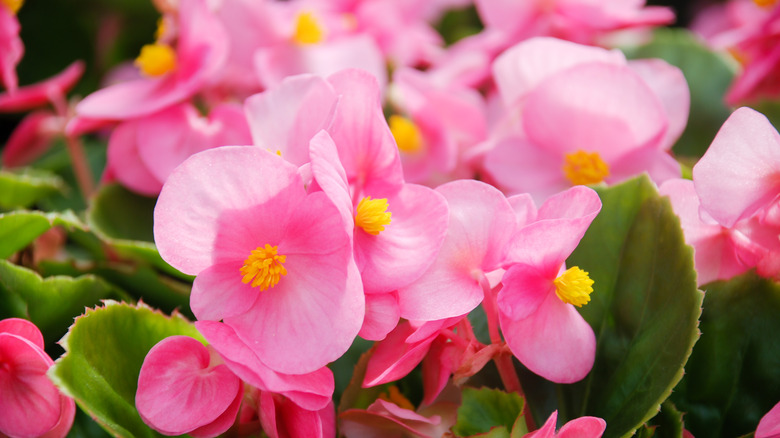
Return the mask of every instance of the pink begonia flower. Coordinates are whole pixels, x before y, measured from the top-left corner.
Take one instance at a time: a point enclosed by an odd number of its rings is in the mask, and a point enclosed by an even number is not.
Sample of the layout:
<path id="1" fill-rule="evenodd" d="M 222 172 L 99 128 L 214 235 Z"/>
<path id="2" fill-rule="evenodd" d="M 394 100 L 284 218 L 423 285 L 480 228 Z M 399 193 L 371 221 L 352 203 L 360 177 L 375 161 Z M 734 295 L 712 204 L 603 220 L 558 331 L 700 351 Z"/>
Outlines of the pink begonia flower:
<path id="1" fill-rule="evenodd" d="M 548 38 L 534 38 L 512 48 L 499 57 L 494 65 L 494 76 L 506 109 L 502 120 L 496 125 L 491 143 L 496 146 L 485 155 L 484 167 L 489 176 L 510 193 L 530 193 L 539 201 L 573 185 L 617 182 L 645 171 L 658 183 L 681 175 L 680 166 L 668 152 L 684 127 L 688 112 L 689 100 L 687 85 L 681 72 L 663 61 L 627 63 L 621 53 Z"/>
<path id="2" fill-rule="evenodd" d="M 778 403 L 768 412 L 762 417 L 755 432 L 755 438 L 780 438 L 780 403 Z"/>
<path id="3" fill-rule="evenodd" d="M 777 71 L 780 67 L 780 9 L 775 2 L 762 2 L 750 0 L 732 0 L 722 4 L 715 4 L 702 11 L 690 27 L 701 36 L 714 48 L 729 51 L 743 67 L 727 92 L 725 99 L 728 104 L 734 106 L 740 103 L 755 102 L 780 96 L 780 76 Z"/>
<path id="4" fill-rule="evenodd" d="M 478 306 L 482 301 L 487 283 L 485 275 L 500 269 L 506 253 L 507 247 L 517 225 L 514 211 L 502 193 L 490 185 L 474 180 L 459 180 L 442 185 L 435 190 L 446 198 L 449 207 L 450 221 L 446 236 L 438 255 L 429 269 L 417 281 L 398 291 L 401 316 L 410 320 L 431 321 L 464 315 Z"/>
<path id="5" fill-rule="evenodd" d="M 24 46 L 19 36 L 20 29 L 20 25 L 16 16 L 16 11 L 11 9 L 10 5 L 0 1 L 0 83 L 5 87 L 8 92 L 14 92 L 18 85 L 18 79 L 16 73 L 16 67 L 23 56 L 24 52 Z"/>
<path id="6" fill-rule="evenodd" d="M 217 18 L 209 9 L 206 0 L 182 0 L 179 2 L 178 35 L 175 51 L 168 45 L 161 42 L 147 47 L 152 47 L 144 65 L 149 76 L 123 82 L 99 90 L 85 97 L 75 108 L 79 118 L 106 120 L 123 120 L 148 115 L 190 98 L 202 89 L 220 70 L 226 59 L 228 47 L 228 40 L 223 27 Z"/>
<path id="7" fill-rule="evenodd" d="M 276 20 L 281 23 L 281 43 L 257 49 L 254 53 L 255 70 L 262 85 L 268 88 L 280 83 L 287 76 L 309 73 L 326 76 L 348 68 L 358 68 L 371 72 L 382 88 L 387 81 L 385 61 L 381 51 L 372 37 L 355 29 L 356 24 L 354 16 L 334 10 L 326 4 L 310 2 L 289 2 L 278 4 Z"/>
<path id="8" fill-rule="evenodd" d="M 0 93 L 0 113 L 5 112 L 22 112 L 41 107 L 50 104 L 58 105 L 61 101 L 64 106 L 65 96 L 69 90 L 73 88 L 84 72 L 85 66 L 82 61 L 75 61 L 58 74 L 39 82 L 17 88 L 13 93 L 8 92 Z M 60 114 L 62 117 L 66 114 Z"/>
<path id="9" fill-rule="evenodd" d="M 0 435 L 15 437 L 65 438 L 73 423 L 76 410 L 74 400 L 61 394 L 47 376 L 47 372 L 54 363 L 45 352 L 43 336 L 38 328 L 32 323 L 26 320 L 15 318 L 0 320 L 0 399 Z"/>
<path id="10" fill-rule="evenodd" d="M 310 410 L 304 409 L 290 400 L 280 395 L 261 391 L 259 399 L 259 414 L 263 432 L 271 438 L 294 438 L 298 437 L 325 438 L 336 437 L 335 407 L 332 401 L 319 410 Z"/>
<path id="11" fill-rule="evenodd" d="M 188 157 L 204 150 L 225 145 L 243 145 L 251 142 L 249 128 L 240 106 L 229 103 L 220 104 L 211 109 L 207 117 L 200 116 L 199 111 L 191 103 L 183 103 L 172 106 L 157 113 L 120 123 L 113 131 L 108 143 L 107 160 L 107 171 L 113 174 L 122 185 L 136 192 L 146 195 L 156 196 L 173 169 L 186 160 Z"/>
<path id="12" fill-rule="evenodd" d="M 670 24 L 675 18 L 673 11 L 668 7 L 644 6 L 644 1 L 611 0 L 607 1 L 581 0 L 532 0 L 528 1 L 510 0 L 475 0 L 477 10 L 487 29 L 495 29 L 502 33 L 507 42 L 507 46 L 535 36 L 550 36 L 583 44 L 596 45 L 607 34 L 620 30 Z"/>
<path id="13" fill-rule="evenodd" d="M 342 412 L 339 416 L 340 431 L 348 438 L 373 438 L 396 437 L 432 438 L 446 436 L 452 426 L 456 423 L 458 403 L 453 401 L 443 400 L 415 411 L 412 406 L 402 407 L 392 402 L 381 399 L 378 399 L 365 409 L 350 409 Z"/>
<path id="14" fill-rule="evenodd" d="M 243 395 L 243 383 L 221 360 L 218 354 L 210 347 L 193 338 L 185 336 L 171 336 L 159 342 L 147 353 L 140 371 L 135 401 L 139 413 L 144 422 L 155 430 L 166 435 L 188 434 L 192 436 L 205 438 L 218 436 L 228 430 L 235 421 Z"/>
<path id="15" fill-rule="evenodd" d="M 524 435 L 524 438 L 601 438 L 606 428 L 606 423 L 602 418 L 586 416 L 574 419 L 566 423 L 560 430 L 556 432 L 557 411 L 554 411 L 542 427 L 535 431 Z"/>
<path id="16" fill-rule="evenodd" d="M 472 177 L 476 171 L 464 158 L 464 153 L 471 147 L 487 138 L 487 123 L 485 102 L 478 92 L 470 88 L 454 86 L 445 87 L 436 84 L 430 74 L 407 68 L 395 71 L 390 97 L 399 114 L 390 116 L 389 123 L 399 148 L 406 181 L 434 187 L 455 179 Z"/>
<path id="17" fill-rule="evenodd" d="M 520 228 L 513 237 L 505 265 L 506 271 L 501 281 L 503 286 L 497 297 L 500 323 L 506 342 L 514 355 L 533 372 L 556 383 L 571 383 L 581 380 L 591 369 L 595 359 L 596 340 L 592 329 L 575 308 L 589 302 L 593 282 L 583 270 L 575 266 L 566 270 L 564 264 L 601 208 L 601 202 L 595 191 L 583 186 L 577 186 L 550 198 L 539 208 L 535 222 Z"/>
<path id="18" fill-rule="evenodd" d="M 326 366 L 310 373 L 291 375 L 276 372 L 264 365 L 261 359 L 245 342 L 241 340 L 233 329 L 225 324 L 213 321 L 196 321 L 195 326 L 204 336 L 213 348 L 217 350 L 228 367 L 244 381 L 260 390 L 282 395 L 304 409 L 309 410 L 321 410 L 329 404 L 334 390 L 334 378 L 332 373 Z"/>
<path id="19" fill-rule="evenodd" d="M 225 321 L 266 366 L 280 373 L 302 374 L 314 371 L 339 357 L 348 349 L 360 328 L 364 314 L 364 298 L 347 231 L 340 212 L 321 192 L 307 195 L 296 167 L 275 154 L 255 147 L 220 147 L 193 155 L 172 173 L 161 191 L 155 210 L 155 241 L 163 259 L 182 272 L 196 276 L 190 300 L 191 307 L 198 319 Z"/>

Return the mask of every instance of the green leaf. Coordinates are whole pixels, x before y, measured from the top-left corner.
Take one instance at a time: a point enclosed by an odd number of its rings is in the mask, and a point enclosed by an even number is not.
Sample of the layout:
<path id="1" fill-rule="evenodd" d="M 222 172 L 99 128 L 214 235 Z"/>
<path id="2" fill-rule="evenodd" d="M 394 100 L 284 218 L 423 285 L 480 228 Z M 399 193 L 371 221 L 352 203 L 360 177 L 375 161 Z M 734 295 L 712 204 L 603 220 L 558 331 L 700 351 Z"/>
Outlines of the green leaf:
<path id="1" fill-rule="evenodd" d="M 688 30 L 663 28 L 656 31 L 651 42 L 644 46 L 625 50 L 629 58 L 660 58 L 681 69 L 689 85 L 691 96 L 690 114 L 686 128 L 673 150 L 676 154 L 692 157 L 701 157 L 708 147 L 721 125 L 731 113 L 723 99 L 726 92 L 735 77 L 735 66 L 730 64 L 725 56 L 713 52 L 705 46 Z"/>
<path id="2" fill-rule="evenodd" d="M 39 236 L 54 226 L 77 227 L 83 229 L 87 227 L 70 211 L 59 213 L 46 213 L 38 211 L 15 211 L 0 215 L 0 259 L 5 259 L 30 244 Z"/>
<path id="3" fill-rule="evenodd" d="M 776 335 L 780 330 L 780 285 L 770 280 L 761 278 L 752 272 L 729 280 L 716 282 L 705 285 L 704 309 L 701 322 L 702 335 L 686 367 L 686 376 L 675 390 L 672 399 L 680 410 L 685 411 L 685 427 L 696 437 L 734 437 L 754 431 L 761 417 L 780 400 L 780 338 Z"/>
<path id="4" fill-rule="evenodd" d="M 516 393 L 507 393 L 500 390 L 485 388 L 478 389 L 465 387 L 462 394 L 462 403 L 458 410 L 457 422 L 452 430 L 458 436 L 468 436 L 483 433 L 490 432 L 492 428 L 503 426 L 508 432 L 513 426 L 523 410 L 524 403 L 522 397 Z"/>
<path id="5" fill-rule="evenodd" d="M 669 399 L 662 404 L 660 412 L 649 423 L 653 425 L 654 437 L 659 438 L 681 438 L 684 428 L 683 415 Z"/>
<path id="6" fill-rule="evenodd" d="M 597 338 L 597 349 L 594 367 L 586 379 L 571 385 L 558 385 L 561 397 L 559 411 L 563 421 L 586 415 L 603 418 L 608 425 L 603 437 L 620 437 L 629 435 L 655 415 L 659 407 L 682 377 L 684 366 L 698 337 L 698 323 L 703 295 L 697 288 L 691 248 L 685 245 L 679 222 L 666 198 L 661 198 L 647 177 L 643 176 L 613 187 L 597 189 L 604 207 L 568 261 L 567 266 L 578 266 L 588 272 L 595 283 L 591 302 L 579 310 L 593 328 Z"/>
<path id="7" fill-rule="evenodd" d="M 0 208 L 10 209 L 19 207 L 24 208 L 28 207 L 40 200 L 64 190 L 65 185 L 61 179 L 55 175 L 45 171 L 29 169 L 24 169 L 17 171 L 0 171 Z"/>
<path id="8" fill-rule="evenodd" d="M 96 195 L 87 214 L 88 223 L 99 237 L 108 243 L 122 256 L 146 262 L 168 274 L 191 281 L 192 277 L 183 274 L 166 263 L 160 256 L 153 241 L 153 213 L 156 199 L 135 194 L 118 185 L 114 184 L 102 187 Z"/>
<path id="9" fill-rule="evenodd" d="M 91 275 L 87 275 L 76 278 L 59 276 L 43 279 L 36 272 L 0 259 L 0 318 L 15 317 L 29 319 L 39 327 L 47 341 L 58 339 L 66 333 L 74 318 L 83 313 L 85 307 L 97 305 L 102 299 L 117 298 L 124 296 L 118 290 L 102 280 Z"/>
<path id="10" fill-rule="evenodd" d="M 135 306 L 108 301 L 105 307 L 90 309 L 74 323 L 67 335 L 61 342 L 66 352 L 49 371 L 49 376 L 66 393 L 74 398 L 80 406 L 114 436 L 123 437 L 158 437 L 162 436 L 144 424 L 136 409 L 134 400 L 140 368 L 148 351 L 161 340 L 172 335 L 186 335 L 204 341 L 192 324 L 177 314 L 169 317 L 142 304 Z"/>

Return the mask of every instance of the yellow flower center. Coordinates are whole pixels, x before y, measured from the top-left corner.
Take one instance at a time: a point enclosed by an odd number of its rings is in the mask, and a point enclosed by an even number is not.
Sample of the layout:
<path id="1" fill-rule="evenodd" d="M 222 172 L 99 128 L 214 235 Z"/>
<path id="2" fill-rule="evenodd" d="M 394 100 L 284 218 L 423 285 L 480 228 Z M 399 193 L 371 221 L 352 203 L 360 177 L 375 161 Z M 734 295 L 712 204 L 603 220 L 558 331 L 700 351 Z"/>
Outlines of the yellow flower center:
<path id="1" fill-rule="evenodd" d="M 391 220 L 391 212 L 386 212 L 389 206 L 386 198 L 373 199 L 369 196 L 362 199 L 357 206 L 355 220 L 355 224 L 366 232 L 373 235 L 377 235 L 386 228 L 384 226 L 390 224 Z"/>
<path id="2" fill-rule="evenodd" d="M 293 41 L 301 45 L 317 44 L 324 39 L 325 31 L 312 12 L 303 12 L 297 15 L 295 31 L 293 37 Z"/>
<path id="3" fill-rule="evenodd" d="M 391 132 L 397 144 L 398 148 L 401 152 L 412 154 L 418 152 L 422 147 L 422 137 L 419 129 L 416 124 L 409 119 L 398 115 L 392 115 L 388 121 Z"/>
<path id="4" fill-rule="evenodd" d="M 6 6 L 11 12 L 11 13 L 16 14 L 20 8 L 21 8 L 24 2 L 24 0 L 0 0 L 0 3 Z"/>
<path id="5" fill-rule="evenodd" d="M 773 6 L 777 3 L 777 0 L 753 0 L 754 2 L 757 6 L 765 8 L 769 8 Z"/>
<path id="6" fill-rule="evenodd" d="M 577 152 L 566 154 L 564 158 L 563 172 L 567 179 L 574 185 L 581 185 L 594 184 L 602 181 L 610 175 L 608 164 L 603 161 L 597 152 L 589 153 L 578 149 Z"/>
<path id="7" fill-rule="evenodd" d="M 272 288 L 279 283 L 281 276 L 287 275 L 287 270 L 283 265 L 286 261 L 286 255 L 277 255 L 278 247 L 265 244 L 265 247 L 258 247 L 252 251 L 248 258 L 244 262 L 244 264 L 240 271 L 243 276 L 242 281 L 245 285 L 251 282 L 251 287 L 255 287 L 259 286 L 261 291 Z"/>
<path id="8" fill-rule="evenodd" d="M 169 45 L 157 43 L 155 44 L 149 44 L 142 47 L 140 55 L 136 58 L 135 65 L 147 76 L 155 77 L 163 75 L 175 69 L 177 64 L 176 61 L 176 53 Z"/>
<path id="9" fill-rule="evenodd" d="M 556 294 L 562 302 L 580 307 L 590 301 L 590 295 L 593 291 L 592 285 L 595 282 L 589 277 L 587 272 L 576 266 L 567 270 L 553 281 L 556 288 Z"/>

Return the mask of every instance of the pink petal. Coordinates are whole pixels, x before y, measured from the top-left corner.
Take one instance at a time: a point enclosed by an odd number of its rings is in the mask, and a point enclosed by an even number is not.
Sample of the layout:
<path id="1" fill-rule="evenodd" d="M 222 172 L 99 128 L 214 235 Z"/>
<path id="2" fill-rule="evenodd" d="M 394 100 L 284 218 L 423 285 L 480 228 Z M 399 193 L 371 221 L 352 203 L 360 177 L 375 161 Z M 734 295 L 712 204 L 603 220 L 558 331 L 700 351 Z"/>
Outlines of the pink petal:
<path id="1" fill-rule="evenodd" d="M 780 191 L 780 135 L 766 117 L 752 109 L 744 107 L 735 111 L 724 123 L 707 151 L 694 167 L 693 172 L 694 184 L 701 201 L 702 208 L 723 226 L 731 227 L 739 220 L 750 216 L 778 195 Z"/>
<path id="2" fill-rule="evenodd" d="M 4 395 L 0 399 L 0 429 L 0 433 L 11 436 L 33 437 L 42 435 L 54 427 L 61 417 L 62 405 L 59 392 L 45 374 L 53 362 L 41 348 L 23 337 L 8 333 L 0 333 L 0 392 Z M 26 335 L 33 335 L 20 322 L 11 322 L 11 328 L 22 332 Z"/>
<path id="3" fill-rule="evenodd" d="M 480 280 L 483 274 L 496 269 L 504 257 L 507 244 L 516 226 L 514 211 L 501 193 L 490 185 L 472 180 L 450 182 L 436 189 L 445 197 L 449 205 L 450 219 L 447 235 L 436 259 L 428 270 L 414 283 L 407 287 L 399 289 L 399 303 L 402 317 L 414 320 L 429 321 L 464 315 L 474 309 L 482 300 L 483 292 Z"/>
<path id="4" fill-rule="evenodd" d="M 405 341 L 408 336 L 413 333 L 414 329 L 408 322 L 402 322 L 383 340 L 377 343 L 369 360 L 363 382 L 363 387 L 370 387 L 397 380 L 405 376 L 420 363 L 428 352 L 431 342 L 435 339 L 436 334 L 417 342 L 411 343 Z"/>
<path id="5" fill-rule="evenodd" d="M 668 180 L 681 177 L 681 167 L 679 162 L 668 152 L 653 146 L 649 146 L 634 150 L 612 163 L 610 170 L 610 176 L 605 180 L 609 183 L 624 181 L 632 177 L 645 173 L 657 184 L 661 184 Z"/>
<path id="6" fill-rule="evenodd" d="M 524 438 L 554 438 L 557 419 L 557 410 L 550 415 L 547 420 L 542 427 L 535 431 L 528 434 L 524 435 Z"/>
<path id="7" fill-rule="evenodd" d="M 266 367 L 255 353 L 242 341 L 238 337 L 233 329 L 225 324 L 212 321 L 197 321 L 196 327 L 219 353 L 230 369 L 244 381 L 260 389 L 284 395 L 303 408 L 313 410 L 321 409 L 330 403 L 334 388 L 334 380 L 332 372 L 327 368 L 322 368 L 311 373 L 300 375 L 289 375 L 278 373 Z"/>
<path id="8" fill-rule="evenodd" d="M 780 437 L 780 403 L 778 403 L 766 414 L 762 418 L 759 423 L 755 433 L 755 438 L 775 438 Z"/>
<path id="9" fill-rule="evenodd" d="M 523 115 L 523 127 L 531 142 L 556 152 L 561 155 L 579 150 L 598 152 L 602 159 L 608 163 L 634 149 L 659 143 L 667 131 L 667 119 L 659 100 L 639 76 L 626 66 L 593 62 L 579 65 L 560 72 L 540 83 L 528 96 Z"/>
<path id="10" fill-rule="evenodd" d="M 48 110 L 42 110 L 33 112 L 25 116 L 13 131 L 2 152 L 2 165 L 8 167 L 18 167 L 30 164 L 46 152 L 53 145 L 53 141 L 61 127 L 63 121 Z"/>
<path id="11" fill-rule="evenodd" d="M 299 374 L 312 372 L 339 358 L 351 345 L 363 322 L 365 304 L 359 274 L 351 260 L 351 250 L 344 245 L 341 250 L 322 255 L 289 254 L 285 263 L 288 273 L 274 288 L 261 293 L 253 308 L 241 315 L 225 319 L 225 323 L 233 327 L 240 338 L 249 345 L 269 368 L 282 373 Z"/>
<path id="12" fill-rule="evenodd" d="M 44 340 L 41 332 L 35 324 L 27 320 L 19 318 L 8 318 L 6 319 L 0 320 L 0 334 L 5 333 L 17 336 L 27 340 L 42 350 L 44 349 Z"/>
<path id="13" fill-rule="evenodd" d="M 65 438 L 69 433 L 72 427 L 75 418 L 76 408 L 74 400 L 61 394 L 60 398 L 61 402 L 61 412 L 59 420 L 52 429 L 39 437 L 41 438 Z"/>
<path id="14" fill-rule="evenodd" d="M 18 81 L 16 73 L 16 66 L 20 61 L 24 53 L 24 46 L 19 36 L 20 26 L 16 15 L 11 12 L 9 8 L 3 7 L 0 11 L 0 83 L 10 92 L 16 91 L 18 85 Z"/>
<path id="15" fill-rule="evenodd" d="M 354 228 L 354 208 L 349 186 L 344 168 L 339 159 L 337 148 L 329 134 L 325 131 L 320 131 L 310 140 L 309 151 L 311 159 L 311 166 L 313 177 L 320 187 L 339 210 L 348 233 L 352 236 Z"/>
<path id="16" fill-rule="evenodd" d="M 358 335 L 364 339 L 368 340 L 377 341 L 383 340 L 397 325 L 400 317 L 398 303 L 397 293 L 391 292 L 392 293 L 370 294 L 365 294 L 366 304 L 366 311 L 362 327 Z"/>
<path id="17" fill-rule="evenodd" d="M 566 423 L 560 430 L 557 435 L 558 438 L 600 438 L 602 435 L 606 428 L 606 423 L 602 418 L 586 416 L 574 419 Z"/>
<path id="18" fill-rule="evenodd" d="M 537 216 L 537 209 L 533 199 L 530 194 L 524 193 L 508 197 L 507 199 L 515 212 L 517 219 L 518 226 L 524 226 L 536 220 Z"/>
<path id="19" fill-rule="evenodd" d="M 286 78 L 277 86 L 246 99 L 244 105 L 255 145 L 275 152 L 279 150 L 284 159 L 299 166 L 309 161 L 309 142 L 316 133 L 330 125 L 338 98 L 332 86 L 321 77 L 312 75 L 302 75 Z"/>
<path id="20" fill-rule="evenodd" d="M 228 430 L 236 421 L 240 406 L 241 407 L 244 394 L 243 386 L 242 385 L 231 405 L 216 419 L 212 422 L 189 432 L 188 435 L 197 438 L 210 438 L 219 436 Z"/>
<path id="21" fill-rule="evenodd" d="M 493 75 L 502 98 L 506 106 L 512 106 L 522 100 L 545 80 L 555 74 L 570 68 L 584 63 L 597 62 L 615 65 L 625 65 L 625 58 L 620 51 L 609 51 L 595 47 L 582 45 L 550 37 L 536 37 L 519 44 L 507 50 L 497 58 L 493 65 Z M 512 15 L 504 15 L 508 18 L 515 19 Z M 495 0 L 488 0 L 481 3 L 487 3 Z M 507 14 L 503 10 L 499 14 Z"/>
<path id="22" fill-rule="evenodd" d="M 445 238 L 449 218 L 447 204 L 444 196 L 427 187 L 411 184 L 404 184 L 399 192 L 390 196 L 385 196 L 381 193 L 365 193 L 375 199 L 388 197 L 389 206 L 388 211 L 392 213 L 391 223 L 378 235 L 371 235 L 358 228 L 355 229 L 355 258 L 361 269 L 364 287 L 367 293 L 392 291 L 409 285 L 419 278 L 434 261 Z"/>
<path id="23" fill-rule="evenodd" d="M 180 435 L 212 423 L 231 407 L 243 387 L 239 378 L 224 365 L 211 365 L 209 350 L 202 344 L 193 338 L 185 336 L 172 336 L 161 341 L 151 349 L 144 360 L 138 380 L 138 388 L 135 399 L 137 408 L 144 421 L 155 429 L 169 435 Z"/>
<path id="24" fill-rule="evenodd" d="M 66 94 L 78 81 L 82 75 L 85 69 L 85 64 L 81 61 L 75 61 L 67 67 L 61 72 L 56 75 L 34 84 L 24 86 L 17 89 L 12 93 L 7 92 L 0 95 L 0 112 L 19 112 L 26 111 L 52 103 L 58 103 L 58 100 L 64 100 Z"/>
<path id="25" fill-rule="evenodd" d="M 507 343 L 514 355 L 530 370 L 548 380 L 558 383 L 572 383 L 580 380 L 586 376 L 592 368 L 595 358 L 596 339 L 592 329 L 572 305 L 563 303 L 554 293 L 549 293 L 535 313 L 524 319 L 514 321 L 499 311 L 500 324 Z"/>
<path id="26" fill-rule="evenodd" d="M 222 263 L 213 265 L 200 272 L 195 279 L 190 297 L 190 306 L 197 319 L 219 321 L 225 318 L 239 315 L 249 310 L 262 292 L 248 284 L 240 281 L 242 275 L 240 271 L 243 264 L 239 263 Z"/>
<path id="27" fill-rule="evenodd" d="M 292 401 L 283 397 L 274 395 L 268 392 L 261 392 L 260 397 L 260 418 L 263 429 L 271 438 L 302 437 L 323 438 L 335 436 L 335 408 L 332 402 L 328 405 L 318 410 L 309 410 L 301 408 Z"/>
<path id="28" fill-rule="evenodd" d="M 194 275 L 213 264 L 218 256 L 222 260 L 244 260 L 256 246 L 281 240 L 283 225 L 278 221 L 303 200 L 305 193 L 296 167 L 270 152 L 253 147 L 223 147 L 202 152 L 191 157 L 171 174 L 161 192 L 155 210 L 155 241 L 162 257 L 170 264 L 183 272 Z M 269 208 L 264 205 L 274 199 Z"/>
<path id="29" fill-rule="evenodd" d="M 554 289 L 553 281 L 555 277 L 551 277 L 548 272 L 541 272 L 536 267 L 524 264 L 514 264 L 507 271 L 502 280 L 502 287 L 498 294 L 497 300 L 499 309 L 508 319 L 515 320 L 525 319 L 535 312 L 541 304 Z"/>
<path id="30" fill-rule="evenodd" d="M 107 152 L 107 167 L 120 183 L 131 190 L 144 195 L 153 196 L 159 194 L 163 184 L 151 173 L 142 160 L 138 151 L 138 122 L 131 120 L 120 124 L 114 129 L 109 140 Z"/>

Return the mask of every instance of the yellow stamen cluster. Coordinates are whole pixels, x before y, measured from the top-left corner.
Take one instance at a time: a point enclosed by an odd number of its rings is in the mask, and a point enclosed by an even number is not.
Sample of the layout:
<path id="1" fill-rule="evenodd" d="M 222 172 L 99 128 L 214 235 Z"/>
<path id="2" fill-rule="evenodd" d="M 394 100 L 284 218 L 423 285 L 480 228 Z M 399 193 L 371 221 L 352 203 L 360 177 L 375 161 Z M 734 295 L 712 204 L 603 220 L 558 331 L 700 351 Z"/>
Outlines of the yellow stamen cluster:
<path id="1" fill-rule="evenodd" d="M 5 6 L 12 12 L 10 13 L 16 14 L 22 6 L 24 2 L 24 0 L 0 0 L 0 4 L 6 5 Z"/>
<path id="2" fill-rule="evenodd" d="M 577 152 L 566 154 L 564 158 L 563 172 L 567 179 L 574 185 L 582 185 L 593 184 L 601 182 L 610 175 L 608 163 L 604 162 L 597 152 L 589 153 L 578 149 Z"/>
<path id="3" fill-rule="evenodd" d="M 391 212 L 387 212 L 389 205 L 386 198 L 373 199 L 369 196 L 362 199 L 357 206 L 355 218 L 355 225 L 361 228 L 366 232 L 373 235 L 377 235 L 386 228 L 384 226 L 390 224 L 391 220 Z"/>
<path id="4" fill-rule="evenodd" d="M 251 287 L 255 287 L 259 286 L 261 291 L 271 288 L 278 284 L 282 276 L 287 275 L 287 270 L 283 265 L 286 261 L 286 255 L 277 255 L 278 247 L 265 244 L 265 247 L 258 247 L 252 251 L 248 258 L 244 262 L 244 264 L 240 271 L 243 276 L 242 281 L 245 285 L 251 282 Z"/>
<path id="5" fill-rule="evenodd" d="M 418 152 L 422 147 L 422 137 L 419 129 L 416 124 L 409 119 L 398 115 L 392 115 L 388 121 L 391 132 L 397 144 L 398 148 L 401 152 L 412 154 Z"/>
<path id="6" fill-rule="evenodd" d="M 587 272 L 576 266 L 567 270 L 553 281 L 556 288 L 555 292 L 559 299 L 565 303 L 571 304 L 575 306 L 580 307 L 590 301 L 590 295 L 593 291 L 592 286 L 595 282 L 589 277 Z"/>
<path id="7" fill-rule="evenodd" d="M 756 5 L 763 8 L 769 8 L 773 6 L 777 3 L 777 0 L 753 0 Z"/>
<path id="8" fill-rule="evenodd" d="M 143 46 L 140 55 L 135 59 L 135 64 L 146 76 L 155 77 L 163 75 L 175 69 L 177 65 L 175 51 L 167 44 L 156 43 Z"/>
<path id="9" fill-rule="evenodd" d="M 297 15 L 295 31 L 293 37 L 293 41 L 301 45 L 305 45 L 316 44 L 324 40 L 325 31 L 312 12 L 303 12 Z"/>

